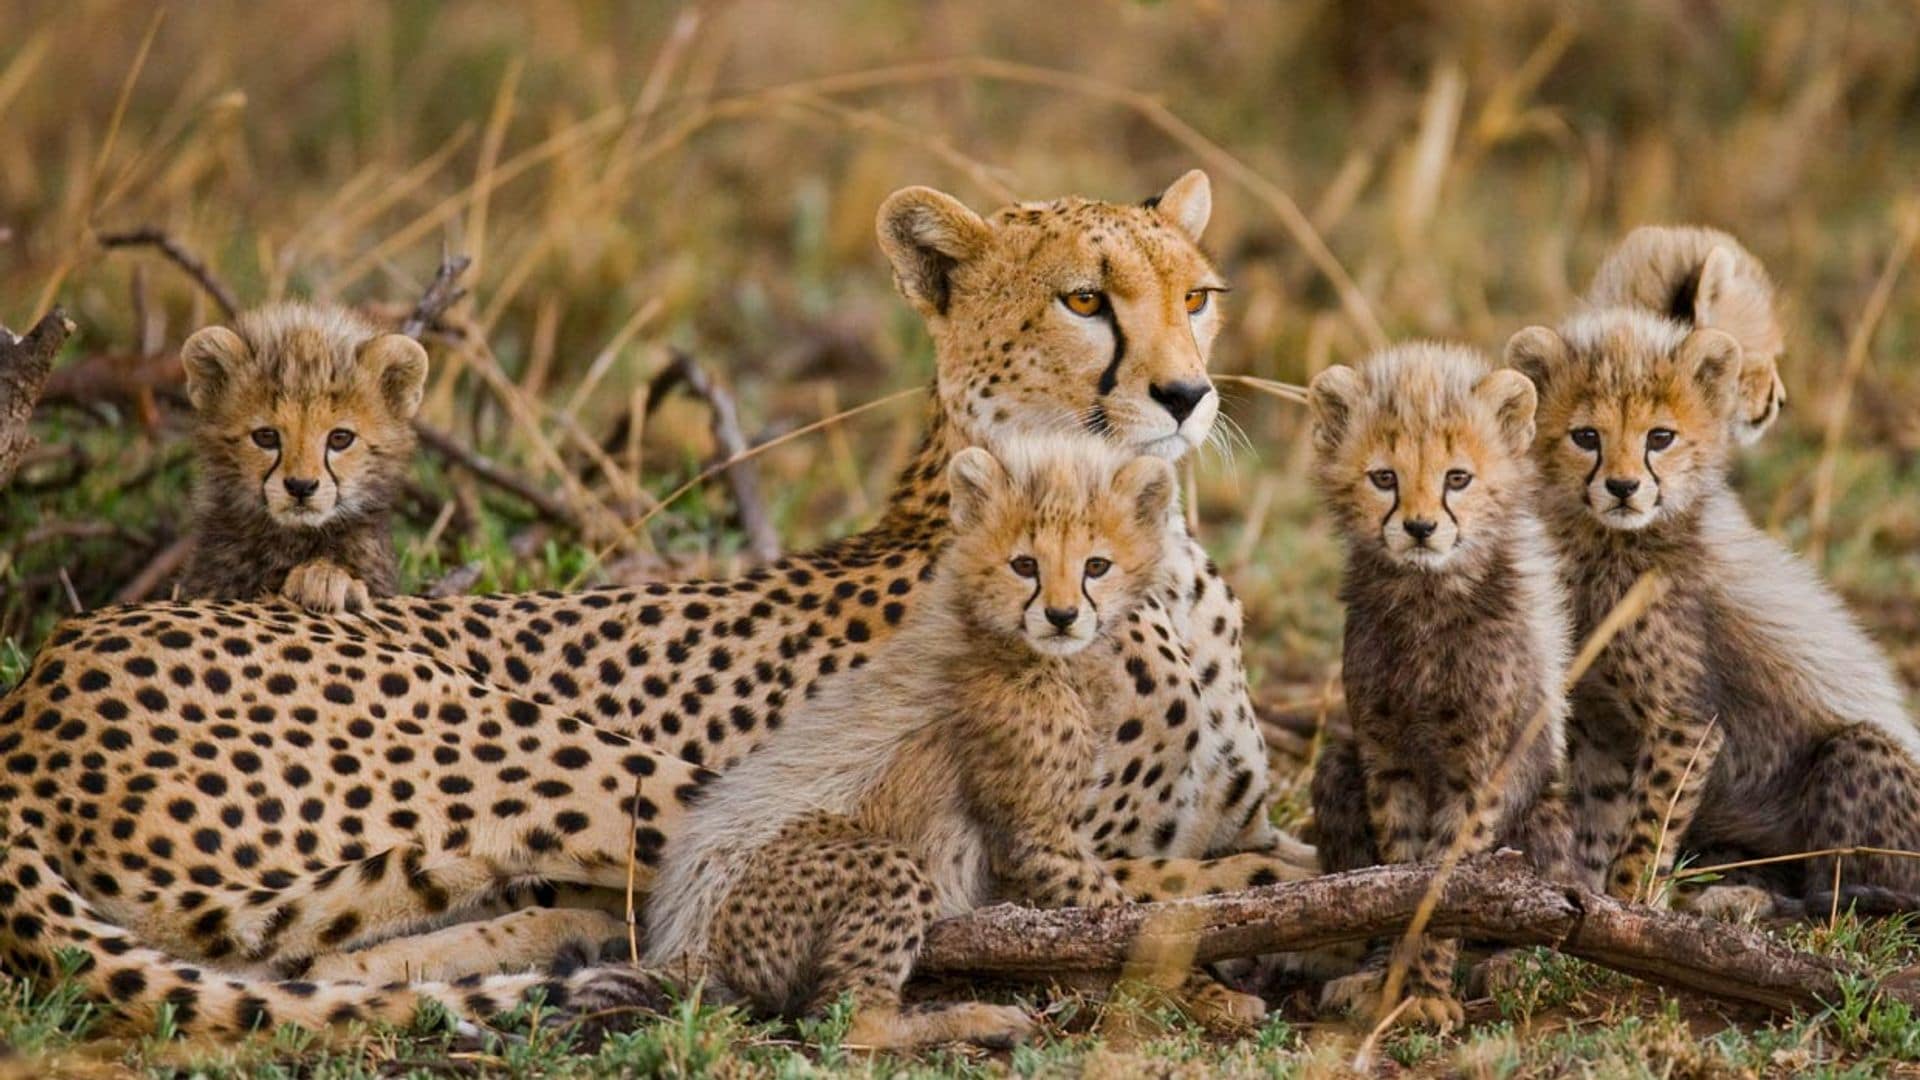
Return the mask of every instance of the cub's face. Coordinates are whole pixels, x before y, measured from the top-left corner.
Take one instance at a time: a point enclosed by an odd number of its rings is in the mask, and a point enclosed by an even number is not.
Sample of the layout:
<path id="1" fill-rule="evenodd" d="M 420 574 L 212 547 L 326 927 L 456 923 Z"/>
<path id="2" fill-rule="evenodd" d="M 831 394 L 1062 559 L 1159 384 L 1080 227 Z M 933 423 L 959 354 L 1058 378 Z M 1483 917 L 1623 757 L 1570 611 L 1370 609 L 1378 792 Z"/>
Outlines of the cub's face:
<path id="1" fill-rule="evenodd" d="M 1741 351 L 1734 338 L 1719 330 L 1686 328 L 1659 318 L 1615 311 L 1583 317 L 1557 332 L 1539 326 L 1521 332 L 1508 345 L 1509 358 L 1544 387 L 1536 454 L 1548 505 L 1613 530 L 1640 530 L 1686 511 L 1720 480 L 1728 453 L 1733 421 L 1740 406 Z"/>
<path id="2" fill-rule="evenodd" d="M 1086 431 L 1109 438 L 1128 451 L 1174 460 L 1209 438 L 1220 401 L 1207 375 L 1208 356 L 1219 327 L 1223 281 L 1196 243 L 1210 214 L 1210 188 L 1204 173 L 1190 172 L 1147 205 L 1129 206 L 1079 199 L 1007 207 L 984 219 L 951 197 L 922 187 L 897 191 L 879 210 L 878 233 L 902 291 L 926 319 L 939 349 L 938 393 L 943 408 L 969 442 L 986 446 L 1016 434 Z"/>
<path id="3" fill-rule="evenodd" d="M 1350 544 L 1379 552 L 1391 561 L 1421 571 L 1443 572 L 1496 538 L 1514 503 L 1527 497 L 1529 474 L 1523 458 L 1532 436 L 1535 396 L 1531 383 L 1514 371 L 1490 371 L 1480 356 L 1464 348 L 1411 344 L 1379 353 L 1357 368 L 1333 367 L 1316 377 L 1309 390 L 1314 415 L 1317 485 Z"/>
<path id="4" fill-rule="evenodd" d="M 281 527 L 314 528 L 387 506 L 409 462 L 414 443 L 410 422 L 423 390 L 427 359 L 417 343 L 397 335 L 379 335 L 346 345 L 302 328 L 273 327 L 252 341 L 221 327 L 199 332 L 183 348 L 197 420 L 205 484 L 215 486 L 221 499 L 257 510 Z"/>
<path id="5" fill-rule="evenodd" d="M 942 571 L 957 574 L 967 623 L 1050 656 L 1070 656 L 1110 631 L 1143 600 L 1158 578 L 1176 483 L 1170 464 L 1154 457 L 1138 457 L 1114 470 L 1110 462 L 1090 466 L 1084 452 L 1077 460 L 1010 454 L 1007 465 L 982 448 L 968 448 L 949 467 L 956 535 L 942 560 Z"/>

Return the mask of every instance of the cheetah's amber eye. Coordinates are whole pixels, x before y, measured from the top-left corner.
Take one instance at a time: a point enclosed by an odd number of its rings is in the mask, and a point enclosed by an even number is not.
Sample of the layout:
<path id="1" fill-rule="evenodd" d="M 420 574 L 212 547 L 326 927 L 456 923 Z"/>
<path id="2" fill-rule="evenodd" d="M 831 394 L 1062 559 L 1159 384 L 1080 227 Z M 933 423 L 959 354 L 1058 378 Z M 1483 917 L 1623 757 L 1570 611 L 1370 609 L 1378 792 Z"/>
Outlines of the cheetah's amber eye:
<path id="1" fill-rule="evenodd" d="M 1107 302 L 1104 293 L 1093 290 L 1083 290 L 1062 295 L 1061 302 L 1073 313 L 1082 317 L 1095 317 L 1105 310 Z"/>
<path id="2" fill-rule="evenodd" d="M 257 446 L 263 449 L 270 450 L 278 449 L 280 444 L 280 435 L 276 429 L 263 427 L 252 430 L 250 434 L 251 441 Z"/>
<path id="3" fill-rule="evenodd" d="M 335 429 L 327 436 L 327 445 L 330 450 L 338 452 L 346 450 L 355 442 L 356 436 L 355 432 L 347 429 Z"/>
<path id="4" fill-rule="evenodd" d="M 1378 489 L 1384 491 L 1391 491 L 1397 487 L 1397 475 L 1393 469 L 1377 469 L 1370 471 L 1367 475 L 1370 482 Z"/>
<path id="5" fill-rule="evenodd" d="M 1576 447 L 1589 452 L 1597 450 L 1600 445 L 1600 436 L 1598 431 L 1590 426 L 1573 429 L 1570 433 L 1570 439 Z"/>
<path id="6" fill-rule="evenodd" d="M 1186 311 L 1191 315 L 1198 315 L 1207 308 L 1210 302 L 1211 290 L 1203 289 L 1196 289 L 1186 293 L 1185 302 Z"/>
<path id="7" fill-rule="evenodd" d="M 1463 490 L 1469 486 L 1474 478 L 1471 473 L 1463 469 L 1453 469 L 1446 472 L 1445 483 L 1448 490 L 1457 491 Z"/>
<path id="8" fill-rule="evenodd" d="M 1661 428 L 1653 428 L 1646 434 L 1646 447 L 1652 451 L 1660 451 L 1669 448 L 1676 438 L 1676 433 L 1673 429 Z"/>
<path id="9" fill-rule="evenodd" d="M 1100 578 L 1108 572 L 1112 565 L 1111 560 L 1101 557 L 1090 557 L 1084 564 L 1085 575 L 1090 578 Z"/>
<path id="10" fill-rule="evenodd" d="M 1011 560 L 1010 567 L 1017 575 L 1023 578 L 1030 579 L 1037 577 L 1039 569 L 1036 559 L 1030 556 L 1018 556 Z"/>

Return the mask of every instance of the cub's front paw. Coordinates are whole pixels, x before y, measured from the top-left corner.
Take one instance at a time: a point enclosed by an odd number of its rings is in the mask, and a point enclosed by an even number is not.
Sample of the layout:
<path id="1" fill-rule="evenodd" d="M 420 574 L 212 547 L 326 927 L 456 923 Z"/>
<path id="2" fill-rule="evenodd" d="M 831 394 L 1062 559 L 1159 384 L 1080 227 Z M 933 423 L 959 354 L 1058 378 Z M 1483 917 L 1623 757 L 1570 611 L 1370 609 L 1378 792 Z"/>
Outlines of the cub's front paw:
<path id="1" fill-rule="evenodd" d="M 317 614 L 331 614 L 343 611 L 359 611 L 370 605 L 370 595 L 365 583 L 337 564 L 325 559 L 317 559 L 296 566 L 288 575 L 281 589 L 282 596 Z"/>

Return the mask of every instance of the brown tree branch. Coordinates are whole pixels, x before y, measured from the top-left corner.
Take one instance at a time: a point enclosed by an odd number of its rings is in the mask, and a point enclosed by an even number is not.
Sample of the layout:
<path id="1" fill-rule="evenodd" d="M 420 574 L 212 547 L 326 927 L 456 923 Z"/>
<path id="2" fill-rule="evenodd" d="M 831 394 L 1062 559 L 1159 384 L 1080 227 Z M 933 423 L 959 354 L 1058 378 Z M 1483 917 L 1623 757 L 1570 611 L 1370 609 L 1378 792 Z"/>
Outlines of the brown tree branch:
<path id="1" fill-rule="evenodd" d="M 1094 910 L 1038 910 L 1002 905 L 934 925 L 917 964 L 921 972 L 1048 978 L 1118 972 L 1137 951 L 1162 950 L 1201 962 L 1309 949 L 1392 934 L 1406 927 L 1436 875 L 1432 865 L 1384 866 L 1210 897 Z M 1842 982 L 1862 973 L 1846 964 L 1795 949 L 1754 929 L 1623 903 L 1588 891 L 1557 886 L 1531 873 L 1519 853 L 1503 851 L 1462 861 L 1445 882 L 1427 930 L 1432 934 L 1522 945 L 1543 945 L 1649 981 L 1776 1010 L 1815 1009 L 1840 998 Z M 1880 991 L 1920 1005 L 1920 990 L 1885 987 Z"/>
<path id="2" fill-rule="evenodd" d="M 677 349 L 671 351 L 669 365 L 653 379 L 647 391 L 648 411 L 680 384 L 707 404 L 711 414 L 711 431 L 717 445 L 717 459 L 734 462 L 725 467 L 724 473 L 751 553 L 762 563 L 779 558 L 781 548 L 777 532 L 772 525 L 759 490 L 757 467 L 751 459 L 742 459 L 750 447 L 740 427 L 734 399 L 691 355 Z"/>
<path id="3" fill-rule="evenodd" d="M 581 534 L 586 534 L 585 524 L 573 509 L 527 479 L 496 463 L 492 459 L 465 446 L 451 435 L 416 418 L 414 428 L 422 443 L 450 463 L 465 469 L 480 479 L 515 496 L 528 504 L 544 518 Z"/>
<path id="4" fill-rule="evenodd" d="M 21 457 L 33 443 L 29 423 L 52 367 L 52 360 L 76 328 L 60 308 L 55 308 L 44 316 L 24 337 L 17 337 L 0 326 L 0 486 L 5 486 L 13 477 Z"/>
<path id="5" fill-rule="evenodd" d="M 148 226 L 128 231 L 98 234 L 98 242 L 105 248 L 140 246 L 154 247 L 186 273 L 202 288 L 221 310 L 226 319 L 231 320 L 239 314 L 240 306 L 233 291 L 211 269 L 205 262 L 189 251 L 167 232 L 157 227 Z"/>
<path id="6" fill-rule="evenodd" d="M 459 279 L 471 265 L 472 259 L 465 255 L 443 256 L 434 277 L 418 302 L 400 327 L 399 333 L 418 339 L 425 331 L 434 326 L 449 309 L 467 294 L 467 290 L 458 284 Z"/>

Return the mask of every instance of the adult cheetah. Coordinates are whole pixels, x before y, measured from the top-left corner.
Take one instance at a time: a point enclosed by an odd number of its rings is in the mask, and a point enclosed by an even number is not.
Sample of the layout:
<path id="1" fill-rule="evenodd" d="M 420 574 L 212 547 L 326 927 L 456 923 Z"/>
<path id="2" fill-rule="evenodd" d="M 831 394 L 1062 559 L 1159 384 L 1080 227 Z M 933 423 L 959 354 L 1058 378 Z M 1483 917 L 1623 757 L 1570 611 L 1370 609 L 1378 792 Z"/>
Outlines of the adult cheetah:
<path id="1" fill-rule="evenodd" d="M 476 1018 L 508 1006 L 533 985 L 581 1007 L 632 991 L 628 971 L 589 968 L 561 981 L 498 973 L 544 964 L 562 944 L 625 930 L 611 915 L 585 908 L 521 908 L 498 914 L 502 898 L 526 904 L 526 881 L 625 890 L 632 851 L 642 889 L 700 784 L 760 742 L 820 679 L 864 665 L 918 598 L 949 531 L 943 469 L 958 449 L 1020 431 L 1083 426 L 1137 451 L 1176 459 L 1207 438 L 1219 401 L 1205 372 L 1224 285 L 1196 242 L 1211 211 L 1208 179 L 1194 171 L 1142 206 L 1069 198 L 978 215 L 953 198 L 921 187 L 894 193 L 879 210 L 878 233 L 903 294 L 925 318 L 936 347 L 936 375 L 925 436 L 873 529 L 732 580 L 512 596 L 376 600 L 363 615 L 322 618 L 276 602 L 167 603 L 105 609 L 63 623 L 0 705 L 0 804 L 11 811 L 0 841 L 0 951 L 13 971 L 45 970 L 64 946 L 86 953 L 85 986 L 136 1023 L 168 1004 L 178 1027 L 218 1030 L 408 1016 L 422 993 Z M 1294 873 L 1302 854 L 1266 821 L 1266 766 L 1240 663 L 1240 607 L 1197 544 L 1182 535 L 1166 589 L 1149 599 L 1113 649 L 1113 691 L 1095 704 L 1103 726 L 1097 777 L 1075 822 L 1118 879 L 1137 893 L 1234 887 Z M 457 980 L 459 985 L 377 984 L 405 978 Z"/>

